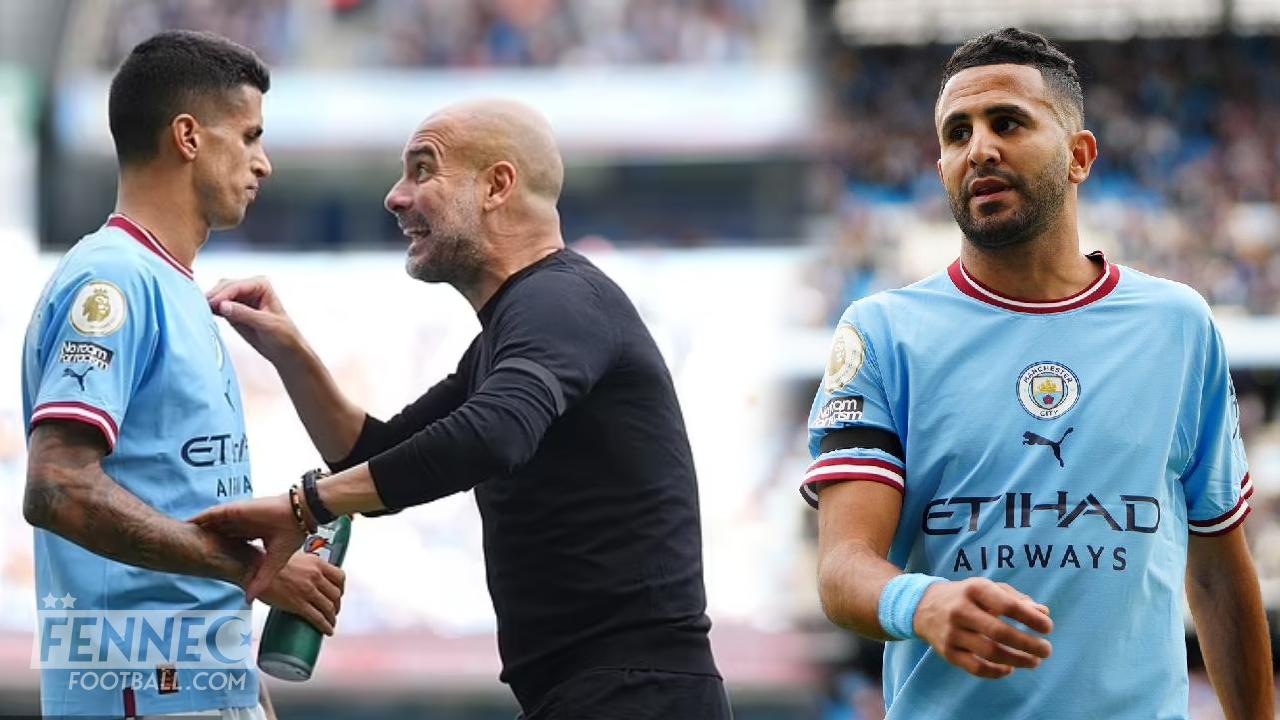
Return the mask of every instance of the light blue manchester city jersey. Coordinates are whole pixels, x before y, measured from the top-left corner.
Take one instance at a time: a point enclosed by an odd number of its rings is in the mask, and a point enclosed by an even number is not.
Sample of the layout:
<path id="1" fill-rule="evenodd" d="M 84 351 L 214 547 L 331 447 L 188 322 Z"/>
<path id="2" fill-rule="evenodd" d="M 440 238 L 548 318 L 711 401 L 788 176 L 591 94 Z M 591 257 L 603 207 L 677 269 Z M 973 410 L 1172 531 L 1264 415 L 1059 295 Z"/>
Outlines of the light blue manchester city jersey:
<path id="1" fill-rule="evenodd" d="M 886 645 L 884 688 L 890 719 L 1036 717 L 1143 720 L 1187 718 L 1188 700 L 1182 602 L 1188 535 L 1225 534 L 1245 519 L 1251 490 L 1224 348 L 1205 301 L 1188 287 L 1115 265 L 1094 254 L 1101 272 L 1097 283 L 1076 296 L 1049 303 L 1004 297 L 970 277 L 959 262 L 920 283 L 860 300 L 847 309 L 837 327 L 830 363 L 809 416 L 811 464 L 801 492 L 816 507 L 823 484 L 845 481 L 882 482 L 903 492 L 903 507 L 888 559 L 903 569 L 957 580 L 978 576 L 1011 584 L 1052 609 L 1054 654 L 1038 668 L 993 681 L 976 678 L 951 665 L 922 640 L 891 642 Z"/>
<path id="2" fill-rule="evenodd" d="M 111 450 L 102 463 L 104 471 L 120 485 L 165 515 L 185 520 L 218 503 L 251 497 L 250 468 L 239 386 L 207 302 L 190 274 L 150 233 L 122 215 L 113 215 L 101 229 L 81 239 L 63 258 L 39 299 L 24 344 L 23 387 L 24 414 L 28 432 L 41 422 L 54 419 L 84 422 L 100 430 Z M 248 611 L 242 589 L 220 581 L 149 571 L 103 558 L 49 531 L 34 531 L 38 607 L 98 611 Z M 198 685 L 193 676 L 158 668 L 142 684 L 95 680 L 94 687 L 68 670 L 42 670 L 42 706 L 46 716 L 153 714 L 256 705 L 258 693 L 256 672 L 246 660 L 242 678 Z"/>

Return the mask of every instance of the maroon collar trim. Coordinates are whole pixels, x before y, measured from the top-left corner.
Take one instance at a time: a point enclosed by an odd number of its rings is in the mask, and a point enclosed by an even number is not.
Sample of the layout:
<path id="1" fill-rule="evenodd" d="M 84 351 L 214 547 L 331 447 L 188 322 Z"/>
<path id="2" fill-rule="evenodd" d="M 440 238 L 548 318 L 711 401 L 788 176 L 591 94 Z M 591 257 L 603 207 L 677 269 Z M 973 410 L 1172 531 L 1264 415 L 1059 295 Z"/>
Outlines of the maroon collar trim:
<path id="1" fill-rule="evenodd" d="M 193 272 L 168 252 L 156 237 L 140 225 L 123 214 L 114 213 L 108 219 L 107 226 L 123 230 L 170 265 L 189 279 L 194 279 Z"/>
<path id="2" fill-rule="evenodd" d="M 1102 272 L 1096 281 L 1084 290 L 1071 296 L 1055 300 L 1036 301 L 1004 295 L 978 281 L 969 274 L 958 258 L 948 269 L 948 275 L 960 292 L 984 303 L 1010 311 L 1033 314 L 1051 314 L 1075 310 L 1100 300 L 1110 294 L 1120 281 L 1120 268 L 1108 262 L 1100 250 L 1089 254 L 1088 258 L 1102 262 Z"/>

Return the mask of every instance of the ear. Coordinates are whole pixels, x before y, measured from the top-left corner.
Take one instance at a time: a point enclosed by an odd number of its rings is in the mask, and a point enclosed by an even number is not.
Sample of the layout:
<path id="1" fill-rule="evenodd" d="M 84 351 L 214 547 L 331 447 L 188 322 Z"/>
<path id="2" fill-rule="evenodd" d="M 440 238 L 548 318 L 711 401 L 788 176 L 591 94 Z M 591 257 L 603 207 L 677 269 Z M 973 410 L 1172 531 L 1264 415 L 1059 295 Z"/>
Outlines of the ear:
<path id="1" fill-rule="evenodd" d="M 487 191 L 483 201 L 483 209 L 492 210 L 506 203 L 514 191 L 518 176 L 515 166 L 510 161 L 499 161 L 490 167 L 486 172 L 488 183 Z"/>
<path id="2" fill-rule="evenodd" d="M 1089 175 L 1092 165 L 1097 158 L 1098 152 L 1097 140 L 1093 133 L 1087 130 L 1081 130 L 1071 134 L 1070 143 L 1071 162 L 1069 169 L 1069 180 L 1074 184 L 1082 184 Z"/>
<path id="3" fill-rule="evenodd" d="M 193 161 L 198 153 L 200 124 L 192 115 L 184 113 L 177 115 L 170 123 L 170 134 L 175 148 L 181 157 L 188 162 Z"/>
<path id="4" fill-rule="evenodd" d="M 945 179 L 943 175 L 943 165 L 942 160 L 940 157 L 936 162 L 936 168 L 939 179 L 941 181 L 945 184 Z"/>

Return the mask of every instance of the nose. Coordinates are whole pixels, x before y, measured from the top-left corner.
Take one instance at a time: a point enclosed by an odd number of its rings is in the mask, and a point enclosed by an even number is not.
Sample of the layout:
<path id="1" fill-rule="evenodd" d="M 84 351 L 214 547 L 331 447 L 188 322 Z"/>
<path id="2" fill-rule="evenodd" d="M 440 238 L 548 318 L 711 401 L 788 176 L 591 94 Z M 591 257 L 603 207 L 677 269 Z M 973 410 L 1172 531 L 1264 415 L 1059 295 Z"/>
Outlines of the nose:
<path id="1" fill-rule="evenodd" d="M 405 182 L 399 181 L 392 186 L 387 195 L 384 202 L 384 207 L 393 214 L 399 214 L 410 209 L 412 202 L 410 193 L 405 190 Z"/>
<path id="2" fill-rule="evenodd" d="M 257 156 L 252 166 L 252 170 L 255 176 L 261 179 L 268 177 L 272 174 L 272 166 L 266 152 L 262 151 Z"/>
<path id="3" fill-rule="evenodd" d="M 969 163 L 971 167 L 987 164 L 994 165 L 999 163 L 1001 158 L 998 143 L 998 136 L 984 128 L 975 127 L 969 143 Z"/>

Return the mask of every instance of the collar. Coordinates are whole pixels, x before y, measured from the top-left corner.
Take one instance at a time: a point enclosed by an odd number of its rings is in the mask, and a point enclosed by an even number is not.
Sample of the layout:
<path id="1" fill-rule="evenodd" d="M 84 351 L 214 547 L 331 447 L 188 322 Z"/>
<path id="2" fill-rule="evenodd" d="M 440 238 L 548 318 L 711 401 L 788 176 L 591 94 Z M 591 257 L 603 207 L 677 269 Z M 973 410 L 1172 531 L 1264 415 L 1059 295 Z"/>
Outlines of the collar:
<path id="1" fill-rule="evenodd" d="M 105 225 L 123 230 L 148 249 L 157 255 L 168 264 L 189 279 L 194 280 L 193 271 L 174 257 L 152 233 L 136 222 L 121 213 L 112 213 Z"/>
<path id="2" fill-rule="evenodd" d="M 1043 301 L 1038 301 L 1004 295 L 973 278 L 958 259 L 948 268 L 948 275 L 960 292 L 982 302 L 1002 309 L 1029 314 L 1052 314 L 1075 310 L 1098 301 L 1110 294 L 1120 282 L 1120 268 L 1108 262 L 1101 251 L 1094 251 L 1086 256 L 1091 260 L 1101 264 L 1101 272 L 1096 281 L 1082 291 L 1065 298 Z"/>

